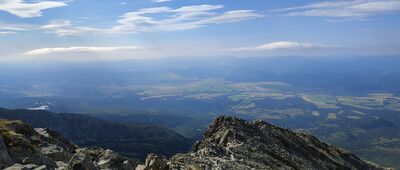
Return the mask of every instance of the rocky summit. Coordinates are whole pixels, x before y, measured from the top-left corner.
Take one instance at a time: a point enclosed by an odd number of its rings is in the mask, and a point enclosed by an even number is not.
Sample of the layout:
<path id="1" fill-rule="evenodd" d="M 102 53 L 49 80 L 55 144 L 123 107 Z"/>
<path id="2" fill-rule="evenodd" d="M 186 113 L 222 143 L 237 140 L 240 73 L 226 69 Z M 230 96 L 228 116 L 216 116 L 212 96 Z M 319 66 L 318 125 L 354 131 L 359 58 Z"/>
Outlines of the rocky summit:
<path id="1" fill-rule="evenodd" d="M 80 148 L 69 141 L 56 132 L 45 128 L 34 128 L 20 121 L 14 121 L 0 120 L 0 167 L 8 170 L 29 169 L 58 169 L 91 170 L 103 169 L 118 170 L 174 170 L 207 170 L 211 169 L 222 170 L 236 169 L 240 170 L 253 169 L 323 169 L 364 170 L 387 169 L 362 160 L 353 154 L 325 143 L 310 135 L 300 132 L 295 132 L 272 125 L 262 121 L 255 121 L 251 122 L 228 116 L 220 116 L 213 121 L 204 134 L 204 139 L 195 143 L 191 152 L 184 154 L 177 154 L 169 159 L 163 155 L 149 154 L 143 164 L 136 159 L 123 157 L 113 151 L 100 148 Z"/>
<path id="2" fill-rule="evenodd" d="M 222 116 L 215 119 L 204 134 L 204 139 L 195 144 L 191 153 L 175 155 L 169 163 L 171 169 L 344 169 L 358 169 L 362 170 L 383 169 L 383 168 L 368 162 L 362 160 L 353 154 L 320 141 L 313 136 L 303 133 L 295 132 L 272 125 L 263 121 L 259 121 L 247 122 L 237 118 L 226 116 Z"/>

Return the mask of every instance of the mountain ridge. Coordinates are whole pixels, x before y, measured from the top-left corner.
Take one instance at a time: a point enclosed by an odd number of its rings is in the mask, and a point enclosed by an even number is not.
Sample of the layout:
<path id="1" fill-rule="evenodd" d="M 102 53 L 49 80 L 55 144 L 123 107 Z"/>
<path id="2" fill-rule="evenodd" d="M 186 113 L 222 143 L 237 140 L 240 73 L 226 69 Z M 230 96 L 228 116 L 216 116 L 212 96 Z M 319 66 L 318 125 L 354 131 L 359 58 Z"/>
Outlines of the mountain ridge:
<path id="1" fill-rule="evenodd" d="M 68 139 L 74 142 L 75 144 L 86 147 L 97 146 L 116 151 L 124 155 L 141 159 L 145 158 L 147 154 L 152 153 L 162 154 L 167 156 L 171 156 L 179 152 L 185 152 L 191 147 L 187 139 L 171 130 L 157 126 L 149 125 L 133 124 L 129 125 L 102 120 L 81 114 L 65 113 L 56 113 L 45 111 L 39 111 L 20 109 L 14 110 L 0 109 L 0 118 L 11 120 L 21 120 L 31 125 L 35 128 L 41 128 L 46 127 L 58 132 Z"/>
<path id="2" fill-rule="evenodd" d="M 385 169 L 382 167 L 362 160 L 353 154 L 344 150 L 320 141 L 314 136 L 281 128 L 260 120 L 250 122 L 240 119 L 228 116 L 220 116 L 213 121 L 204 134 L 204 139 L 196 143 L 193 147 L 192 152 L 185 154 L 176 154 L 170 161 L 170 166 L 174 169 L 189 169 L 194 167 L 202 169 L 372 169 Z"/>
<path id="3" fill-rule="evenodd" d="M 114 151 L 97 147 L 82 148 L 66 139 L 60 134 L 47 128 L 34 128 L 29 125 L 20 121 L 0 120 L 0 165 L 8 170 L 15 169 L 85 169 L 89 170 L 106 169 L 166 170 L 185 169 L 183 170 L 234 169 L 246 170 L 255 169 L 312 169 L 377 170 L 390 169 L 363 160 L 349 152 L 321 141 L 311 135 L 301 132 L 296 132 L 273 125 L 261 120 L 249 121 L 229 116 L 219 116 L 210 124 L 204 134 L 204 138 L 194 144 L 191 151 L 187 153 L 179 153 L 169 158 L 159 154 L 148 154 L 144 164 L 138 159 L 121 155 Z"/>

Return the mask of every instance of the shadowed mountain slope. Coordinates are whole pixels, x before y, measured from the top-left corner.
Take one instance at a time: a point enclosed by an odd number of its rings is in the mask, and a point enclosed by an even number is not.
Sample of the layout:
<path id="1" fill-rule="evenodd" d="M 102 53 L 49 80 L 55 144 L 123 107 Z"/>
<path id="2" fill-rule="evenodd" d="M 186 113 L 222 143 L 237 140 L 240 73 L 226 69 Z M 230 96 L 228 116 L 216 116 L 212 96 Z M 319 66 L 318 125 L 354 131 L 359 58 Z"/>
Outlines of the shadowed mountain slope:
<path id="1" fill-rule="evenodd" d="M 137 158 L 143 159 L 147 154 L 152 153 L 162 154 L 167 156 L 171 156 L 179 152 L 186 152 L 190 146 L 188 140 L 182 136 L 170 130 L 158 126 L 135 124 L 129 124 L 129 125 L 105 121 L 81 114 L 54 113 L 46 111 L 21 110 L 14 110 L 0 109 L 0 119 L 21 120 L 31 125 L 35 128 L 39 128 L 44 127 L 49 128 L 58 132 L 78 145 L 83 146 L 96 146 L 114 150 L 124 155 L 131 156 Z"/>

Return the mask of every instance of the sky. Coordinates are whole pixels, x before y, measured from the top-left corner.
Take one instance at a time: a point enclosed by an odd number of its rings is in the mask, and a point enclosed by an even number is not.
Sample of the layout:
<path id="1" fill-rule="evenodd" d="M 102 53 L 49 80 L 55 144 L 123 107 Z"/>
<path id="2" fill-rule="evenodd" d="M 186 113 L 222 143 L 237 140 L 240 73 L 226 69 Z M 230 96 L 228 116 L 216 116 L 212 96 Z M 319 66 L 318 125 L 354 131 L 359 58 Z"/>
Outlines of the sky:
<path id="1" fill-rule="evenodd" d="M 318 1 L 304 0 L 300 1 L 288 0 L 168 0 L 11 0 L 0 0 L 0 61 L 6 62 L 57 61 L 100 61 L 155 58 L 176 57 L 216 57 L 220 56 L 249 57 L 298 56 L 339 56 L 400 55 L 400 0 L 370 0 Z"/>

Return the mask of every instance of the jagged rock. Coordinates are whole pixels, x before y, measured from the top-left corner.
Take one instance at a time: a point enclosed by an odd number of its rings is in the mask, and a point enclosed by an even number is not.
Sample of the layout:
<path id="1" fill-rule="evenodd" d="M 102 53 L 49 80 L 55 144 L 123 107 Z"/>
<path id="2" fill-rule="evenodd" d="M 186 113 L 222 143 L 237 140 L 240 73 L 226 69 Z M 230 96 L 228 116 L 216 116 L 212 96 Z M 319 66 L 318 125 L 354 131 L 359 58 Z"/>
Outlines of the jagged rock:
<path id="1" fill-rule="evenodd" d="M 11 121 L 1 120 L 0 123 L 0 157 L 0 164 L 4 167 L 8 167 L 14 169 L 62 169 L 93 170 L 97 169 L 124 170 L 130 170 L 135 168 L 138 163 L 137 159 L 126 158 L 121 156 L 115 152 L 99 148 L 79 148 L 56 132 L 45 128 L 40 128 L 34 129 L 28 125 L 19 121 Z M 3 143 L 3 137 L 5 138 Z"/>
<path id="2" fill-rule="evenodd" d="M 172 169 L 362 169 L 369 170 L 382 168 L 363 161 L 354 155 L 350 153 L 320 141 L 316 138 L 310 135 L 302 133 L 296 133 L 289 130 L 277 127 L 262 121 L 247 122 L 243 120 L 227 116 L 221 116 L 214 120 L 207 130 L 204 135 L 204 139 L 195 144 L 191 153 L 185 154 L 179 154 L 173 157 L 170 161 L 170 165 Z"/>
<path id="3" fill-rule="evenodd" d="M 168 169 L 168 165 L 167 163 L 168 161 L 166 157 L 159 155 L 153 154 L 149 154 L 146 158 L 146 163 L 145 161 L 146 169 L 147 170 L 166 170 Z"/>
<path id="4" fill-rule="evenodd" d="M 145 163 L 144 165 L 138 165 L 135 170 L 168 170 L 169 168 L 168 164 L 168 160 L 165 156 L 153 154 L 149 154 L 146 158 Z"/>
<path id="5" fill-rule="evenodd" d="M 5 146 L 6 146 L 8 154 L 12 162 L 21 163 L 22 163 L 23 160 L 35 155 L 39 153 L 38 152 L 32 144 L 33 140 L 31 138 L 35 135 L 35 131 L 33 129 L 19 121 L 6 121 L 2 120 L 0 121 L 1 135 L 4 141 Z"/>
<path id="6" fill-rule="evenodd" d="M 48 146 L 44 146 L 40 148 L 40 150 L 42 153 L 50 158 L 55 161 L 60 161 L 67 162 L 71 159 L 73 154 L 70 152 L 65 151 L 65 150 L 57 145 L 52 144 Z"/>
<path id="7" fill-rule="evenodd" d="M 36 129 L 34 130 L 46 139 L 41 139 L 47 142 L 41 144 L 56 144 L 58 147 L 59 148 L 67 152 L 75 152 L 75 151 L 77 148 L 77 146 L 75 145 L 70 141 L 65 138 L 59 133 L 55 131 L 51 130 L 47 128 L 34 128 Z"/>
<path id="8" fill-rule="evenodd" d="M 113 151 L 112 150 L 95 147 L 96 148 L 90 148 L 80 149 L 79 152 L 81 152 L 85 154 L 85 155 L 89 155 L 93 160 L 94 161 L 96 166 L 102 169 L 124 170 L 130 170 L 135 169 L 136 165 L 140 162 L 138 160 L 122 157 L 117 153 Z"/>
<path id="9" fill-rule="evenodd" d="M 69 162 L 56 161 L 56 163 L 58 167 L 59 168 L 55 168 L 58 170 L 66 170 L 68 165 L 67 163 Z"/>
<path id="10" fill-rule="evenodd" d="M 41 140 L 41 135 L 35 131 L 32 127 L 19 121 L 6 121 L 2 120 L 0 123 L 2 127 L 1 126 L 2 131 L 1 135 L 4 139 L 8 154 L 12 162 L 19 163 L 25 165 L 32 164 L 41 165 L 45 165 L 53 168 L 57 166 L 55 162 L 42 153 L 37 146 L 44 141 Z"/>
<path id="11" fill-rule="evenodd" d="M 23 165 L 24 164 L 32 164 L 41 165 L 45 165 L 52 168 L 57 167 L 57 166 L 56 162 L 43 154 L 39 152 L 36 152 L 35 154 L 25 158 L 25 159 L 22 160 Z"/>
<path id="12" fill-rule="evenodd" d="M 146 169 L 146 165 L 140 164 L 141 165 L 136 165 L 138 166 L 134 169 L 137 170 L 145 170 Z"/>
<path id="13" fill-rule="evenodd" d="M 47 128 L 35 128 L 35 130 L 40 136 L 38 140 L 42 140 L 41 141 L 37 146 L 40 150 L 40 152 L 55 161 L 59 161 L 68 162 L 72 157 L 72 156 L 75 152 L 76 146 L 66 139 L 64 138 L 58 133 Z"/>
<path id="14" fill-rule="evenodd" d="M 67 169 L 74 170 L 95 170 L 99 168 L 95 167 L 94 163 L 91 157 L 83 153 L 79 152 L 75 153 L 77 154 L 74 154 L 70 161 L 68 162 Z"/>

